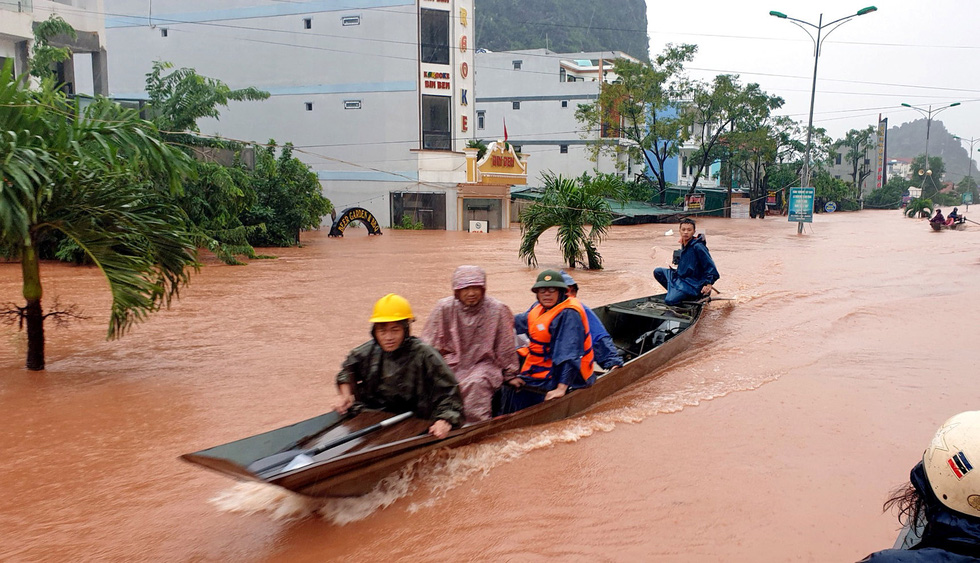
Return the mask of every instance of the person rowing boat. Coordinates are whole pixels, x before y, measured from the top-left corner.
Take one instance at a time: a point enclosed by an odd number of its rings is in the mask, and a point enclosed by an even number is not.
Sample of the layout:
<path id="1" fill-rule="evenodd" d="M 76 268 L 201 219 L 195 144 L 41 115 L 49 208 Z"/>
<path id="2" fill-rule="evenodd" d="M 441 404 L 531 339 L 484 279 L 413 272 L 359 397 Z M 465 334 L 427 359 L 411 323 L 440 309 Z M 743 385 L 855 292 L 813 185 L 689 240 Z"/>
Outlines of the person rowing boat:
<path id="1" fill-rule="evenodd" d="M 412 411 L 417 417 L 433 421 L 427 432 L 438 438 L 445 438 L 452 428 L 458 428 L 463 422 L 463 404 L 455 376 L 437 351 L 417 338 L 410 335 L 410 323 L 415 319 L 409 302 L 399 295 L 388 294 L 376 302 L 370 319 L 372 339 L 352 350 L 343 363 L 336 380 L 339 395 L 333 409 L 342 414 L 353 407 L 379 409 L 395 413 Z"/>

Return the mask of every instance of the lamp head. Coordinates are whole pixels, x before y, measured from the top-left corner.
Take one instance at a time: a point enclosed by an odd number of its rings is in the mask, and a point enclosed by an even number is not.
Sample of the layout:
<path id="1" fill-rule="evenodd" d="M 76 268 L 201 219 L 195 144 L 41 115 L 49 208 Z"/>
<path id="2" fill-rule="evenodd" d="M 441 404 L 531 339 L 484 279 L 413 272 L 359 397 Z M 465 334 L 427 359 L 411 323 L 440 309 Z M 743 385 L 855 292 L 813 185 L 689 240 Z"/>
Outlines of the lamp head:
<path id="1" fill-rule="evenodd" d="M 912 106 L 910 104 L 906 103 L 901 103 L 901 106 L 906 107 L 907 107 L 911 108 Z"/>
<path id="2" fill-rule="evenodd" d="M 788 17 L 786 14 L 776 11 L 770 11 L 769 14 L 770 15 L 778 18 L 785 19 Z"/>
<path id="3" fill-rule="evenodd" d="M 877 8 L 874 6 L 868 6 L 858 11 L 856 15 L 861 16 L 877 11 Z"/>
<path id="4" fill-rule="evenodd" d="M 962 104 L 960 102 L 956 102 L 951 104 L 947 107 L 954 107 Z"/>

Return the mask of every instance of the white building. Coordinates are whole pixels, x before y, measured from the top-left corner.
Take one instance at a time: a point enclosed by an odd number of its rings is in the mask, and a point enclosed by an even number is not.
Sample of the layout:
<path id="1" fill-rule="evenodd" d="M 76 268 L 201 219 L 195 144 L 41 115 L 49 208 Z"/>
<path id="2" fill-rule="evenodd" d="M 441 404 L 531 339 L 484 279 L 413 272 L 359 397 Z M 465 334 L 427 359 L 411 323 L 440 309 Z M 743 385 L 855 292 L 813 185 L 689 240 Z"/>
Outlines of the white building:
<path id="1" fill-rule="evenodd" d="M 432 228 L 461 228 L 457 184 L 466 181 L 464 149 L 474 133 L 473 0 L 292 0 L 223 0 L 204 3 L 190 0 L 106 0 L 111 94 L 123 98 L 145 98 L 145 77 L 153 60 L 163 60 L 220 80 L 235 88 L 252 86 L 272 93 L 266 101 L 234 103 L 216 120 L 200 121 L 201 132 L 239 140 L 291 142 L 298 148 L 294 154 L 318 173 L 324 192 L 339 211 L 355 205 L 369 210 L 384 227 L 408 214 Z"/>
<path id="2" fill-rule="evenodd" d="M 68 93 L 107 94 L 107 86 L 104 11 L 103 0 L 0 0 L 0 67 L 9 59 L 13 61 L 15 74 L 21 74 L 27 71 L 30 49 L 34 39 L 33 27 L 35 23 L 49 19 L 53 15 L 58 15 L 76 30 L 77 39 L 53 40 L 55 46 L 70 47 L 73 54 L 72 58 L 58 65 L 57 69 L 59 81 L 63 83 Z"/>
<path id="3" fill-rule="evenodd" d="M 520 51 L 490 52 L 482 50 L 476 54 L 476 117 L 475 138 L 490 141 L 505 139 L 505 124 L 508 140 L 526 159 L 529 185 L 539 184 L 542 174 L 547 172 L 568 177 L 577 177 L 586 172 L 593 174 L 596 169 L 604 173 L 625 173 L 628 178 L 644 169 L 644 162 L 625 162 L 619 170 L 613 157 L 602 154 L 596 162 L 590 160 L 587 144 L 599 138 L 599 131 L 587 132 L 574 116 L 578 105 L 594 103 L 598 98 L 602 82 L 612 82 L 617 78 L 613 70 L 613 63 L 617 58 L 635 59 L 624 53 L 616 51 L 581 53 L 554 53 L 544 48 Z"/>

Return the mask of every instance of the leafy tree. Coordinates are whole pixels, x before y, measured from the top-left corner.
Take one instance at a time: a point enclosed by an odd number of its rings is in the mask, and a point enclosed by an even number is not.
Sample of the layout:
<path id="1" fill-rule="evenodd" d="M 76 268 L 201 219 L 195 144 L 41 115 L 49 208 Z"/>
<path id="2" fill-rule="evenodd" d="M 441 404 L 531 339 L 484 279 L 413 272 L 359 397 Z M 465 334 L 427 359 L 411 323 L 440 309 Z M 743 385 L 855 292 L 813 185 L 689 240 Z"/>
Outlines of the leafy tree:
<path id="1" fill-rule="evenodd" d="M 77 38 L 76 30 L 56 14 L 52 14 L 48 19 L 35 24 L 34 31 L 34 39 L 29 66 L 31 75 L 40 78 L 45 78 L 55 76 L 54 68 L 56 64 L 70 59 L 72 54 L 70 49 L 66 47 L 56 47 L 51 44 L 54 37 L 64 36 L 73 40 Z"/>
<path id="2" fill-rule="evenodd" d="M 858 198 L 861 193 L 861 186 L 866 178 L 872 174 L 871 164 L 865 164 L 869 148 L 875 145 L 875 126 L 869 126 L 862 130 L 852 129 L 846 133 L 844 137 L 834 144 L 835 149 L 845 148 L 844 159 L 851 168 L 852 184 L 855 188 Z"/>
<path id="3" fill-rule="evenodd" d="M 784 102 L 782 98 L 768 95 L 756 84 L 740 85 L 737 75 L 718 75 L 710 84 L 701 82 L 692 84 L 690 91 L 690 102 L 683 108 L 681 122 L 684 128 L 683 139 L 694 143 L 697 148 L 688 158 L 697 165 L 689 192 L 694 193 L 700 179 L 712 163 L 722 158 L 727 151 L 721 142 L 725 135 L 738 129 L 743 124 L 761 121 L 769 116 L 772 110 L 780 108 Z"/>
<path id="4" fill-rule="evenodd" d="M 616 132 L 611 135 L 601 135 L 599 140 L 588 144 L 593 162 L 603 152 L 618 156 L 627 152 L 634 161 L 644 160 L 659 185 L 660 203 L 664 203 L 668 182 L 664 170 L 666 160 L 679 152 L 682 124 L 676 109 L 676 102 L 683 94 L 678 84 L 684 63 L 692 60 L 697 48 L 694 44 L 675 46 L 668 44 L 663 52 L 650 64 L 634 62 L 626 59 L 616 59 L 613 63 L 618 80 L 610 84 L 603 84 L 597 103 L 579 105 L 576 114 L 577 120 L 586 125 L 587 134 L 603 131 Z"/>
<path id="5" fill-rule="evenodd" d="M 256 200 L 249 210 L 242 214 L 242 220 L 245 225 L 264 225 L 264 229 L 249 231 L 248 240 L 253 246 L 289 246 L 299 243 L 300 230 L 315 228 L 320 225 L 322 217 L 334 209 L 329 200 L 323 196 L 318 178 L 307 165 L 292 156 L 292 144 L 283 145 L 277 159 L 275 141 L 270 140 L 268 147 L 256 147 L 256 168 L 251 180 Z"/>
<path id="6" fill-rule="evenodd" d="M 478 149 L 477 159 L 478 161 L 484 157 L 488 149 L 488 146 L 484 140 L 480 139 L 475 139 L 467 142 L 467 148 L 474 148 Z"/>
<path id="7" fill-rule="evenodd" d="M 194 69 L 180 68 L 164 76 L 164 71 L 173 68 L 172 62 L 156 61 L 152 65 L 152 70 L 146 76 L 146 87 L 154 122 L 161 131 L 177 133 L 187 131 L 198 132 L 197 120 L 207 117 L 217 119 L 220 115 L 219 107 L 226 107 L 230 101 L 263 100 L 269 98 L 269 93 L 251 87 L 240 89 L 232 89 L 220 80 L 198 75 Z"/>
<path id="8" fill-rule="evenodd" d="M 56 233 L 71 240 L 106 277 L 113 298 L 107 337 L 120 337 L 128 327 L 170 302 L 189 278 L 189 269 L 196 267 L 196 252 L 185 226 L 186 216 L 171 200 L 180 190 L 180 178 L 190 171 L 188 157 L 161 142 L 153 125 L 139 118 L 138 114 L 101 97 L 80 112 L 55 86 L 52 79 L 43 80 L 36 91 L 29 91 L 25 80 L 15 80 L 9 61 L 0 72 L 0 211 L 0 241 L 22 264 L 24 307 L 9 308 L 6 314 L 26 323 L 28 342 L 26 367 L 31 370 L 44 370 L 44 320 L 65 312 L 43 311 L 41 302 L 43 294 L 37 247 Z"/>
<path id="9" fill-rule="evenodd" d="M 865 207 L 876 209 L 897 209 L 901 206 L 903 197 L 907 192 L 912 183 L 901 176 L 894 176 L 881 188 L 873 190 L 865 199 Z"/>
<path id="10" fill-rule="evenodd" d="M 520 216 L 522 236 L 519 254 L 531 267 L 538 263 L 534 250 L 541 235 L 550 228 L 557 227 L 556 238 L 568 267 L 573 268 L 582 262 L 589 269 L 602 269 L 602 260 L 597 248 L 612 222 L 613 216 L 605 197 L 621 198 L 622 194 L 616 191 L 609 193 L 610 185 L 603 181 L 596 182 L 571 179 L 548 174 L 543 177 L 545 191 L 542 198 L 522 211 Z"/>

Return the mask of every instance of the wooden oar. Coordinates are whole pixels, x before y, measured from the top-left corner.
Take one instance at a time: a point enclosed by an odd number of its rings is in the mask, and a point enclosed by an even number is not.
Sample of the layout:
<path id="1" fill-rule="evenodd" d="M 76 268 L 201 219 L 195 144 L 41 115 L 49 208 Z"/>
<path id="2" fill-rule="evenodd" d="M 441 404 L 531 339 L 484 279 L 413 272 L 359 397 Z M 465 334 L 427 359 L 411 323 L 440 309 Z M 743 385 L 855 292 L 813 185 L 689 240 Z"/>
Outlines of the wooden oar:
<path id="1" fill-rule="evenodd" d="M 315 463 L 313 457 L 329 449 L 403 421 L 413 416 L 413 412 L 409 411 L 392 417 L 375 424 L 359 430 L 322 445 L 305 450 L 292 450 L 276 454 L 257 460 L 248 466 L 249 471 L 261 476 L 294 470 Z"/>
<path id="2" fill-rule="evenodd" d="M 980 223 L 977 222 L 966 218 L 964 216 L 963 220 L 972 223 L 979 225 L 980 225 Z"/>

